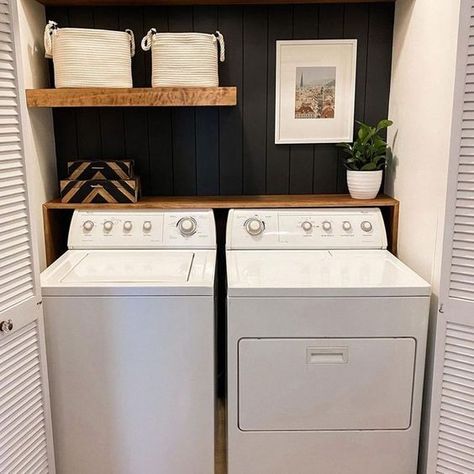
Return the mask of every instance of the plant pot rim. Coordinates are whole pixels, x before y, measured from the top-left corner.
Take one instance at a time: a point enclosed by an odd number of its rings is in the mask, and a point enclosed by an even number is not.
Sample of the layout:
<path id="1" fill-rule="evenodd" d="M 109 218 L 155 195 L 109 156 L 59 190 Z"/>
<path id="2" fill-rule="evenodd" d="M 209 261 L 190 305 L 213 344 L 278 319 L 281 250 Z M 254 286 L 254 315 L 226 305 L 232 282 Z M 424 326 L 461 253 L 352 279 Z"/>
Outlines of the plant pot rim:
<path id="1" fill-rule="evenodd" d="M 347 169 L 348 172 L 359 173 L 368 173 L 383 172 L 383 168 L 382 170 L 355 170 Z"/>

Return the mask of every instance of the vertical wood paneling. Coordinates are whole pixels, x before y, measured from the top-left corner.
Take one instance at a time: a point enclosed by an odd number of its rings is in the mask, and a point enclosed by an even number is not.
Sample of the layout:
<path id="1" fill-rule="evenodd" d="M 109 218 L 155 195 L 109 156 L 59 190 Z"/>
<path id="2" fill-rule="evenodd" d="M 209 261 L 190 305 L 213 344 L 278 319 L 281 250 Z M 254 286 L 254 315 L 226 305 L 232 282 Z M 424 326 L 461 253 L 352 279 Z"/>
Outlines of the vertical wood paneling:
<path id="1" fill-rule="evenodd" d="M 57 109 L 53 110 L 59 175 L 65 177 L 66 162 L 73 159 L 91 159 L 101 157 L 112 159 L 128 158 L 136 161 L 137 172 L 141 175 L 144 195 L 159 195 L 301 193 L 333 193 L 346 191 L 345 171 L 334 144 L 274 145 L 275 41 L 279 39 L 356 38 L 358 42 L 355 119 L 373 122 L 387 116 L 389 94 L 393 17 L 393 4 L 358 4 L 273 6 L 125 7 L 56 7 L 47 9 L 47 18 L 58 21 L 60 25 L 119 29 L 132 28 L 136 34 L 137 53 L 133 61 L 134 86 L 150 86 L 151 54 L 141 51 L 140 40 L 150 27 L 156 27 L 160 31 L 198 31 L 210 33 L 218 29 L 224 34 L 226 42 L 226 62 L 220 65 L 220 84 L 238 87 L 238 106 L 226 108 L 151 108 Z"/>
<path id="2" fill-rule="evenodd" d="M 388 110 L 391 70 L 391 57 L 393 30 L 393 5 L 383 5 L 373 4 L 369 6 L 369 20 L 368 33 L 369 37 L 367 59 L 365 110 L 365 121 L 369 123 L 375 123 L 379 120 L 385 117 L 386 113 L 380 112 Z"/>
<path id="3" fill-rule="evenodd" d="M 195 108 L 187 107 L 179 107 L 172 110 L 173 155 L 174 175 L 174 193 L 180 195 L 196 195 L 196 135 Z M 182 7 L 173 7 L 169 9 L 169 27 L 170 31 L 179 32 L 193 31 L 193 15 L 192 8 Z"/>
<path id="4" fill-rule="evenodd" d="M 203 108 L 196 109 L 196 151 L 197 195 L 210 195 L 219 194 L 219 152 L 218 109 L 213 107 Z M 212 33 L 216 31 L 218 26 L 217 11 L 217 7 L 198 6 L 194 8 L 194 31 Z"/>
<path id="5" fill-rule="evenodd" d="M 290 149 L 290 187 L 289 192 L 292 194 L 301 194 L 312 193 L 313 189 L 314 161 L 314 145 L 308 144 L 302 145 L 292 145 Z M 317 5 L 294 5 L 293 30 L 293 39 L 318 39 L 319 35 L 318 15 L 319 9 Z"/>
<path id="6" fill-rule="evenodd" d="M 148 118 L 148 130 L 150 182 L 147 194 L 156 195 L 174 195 L 173 162 L 172 117 L 171 108 L 166 108 L 158 107 L 156 108 L 149 108 L 147 112 Z M 168 19 L 168 12 L 167 7 L 146 7 L 144 10 L 144 25 L 143 32 L 144 34 L 150 29 L 155 27 L 158 31 L 165 32 L 169 30 Z M 151 76 L 151 54 L 147 54 L 145 64 L 146 77 L 150 80 Z M 141 41 L 141 37 L 138 37 L 137 42 Z"/>
<path id="7" fill-rule="evenodd" d="M 220 7 L 218 14 L 218 29 L 225 34 L 226 48 L 226 61 L 220 65 L 220 82 L 224 85 L 234 84 L 237 88 L 237 107 L 227 107 L 219 109 L 219 148 L 220 170 L 220 193 L 224 195 L 238 195 L 243 193 L 242 178 L 243 161 L 242 146 L 242 102 L 243 96 L 242 92 L 243 60 L 243 7 Z"/>
<path id="8" fill-rule="evenodd" d="M 268 23 L 268 7 L 245 7 L 244 12 L 243 43 L 243 56 L 244 60 L 243 77 L 243 184 L 244 194 L 264 194 L 266 181 L 266 160 L 267 134 L 266 130 L 267 112 L 267 45 Z"/>
<path id="9" fill-rule="evenodd" d="M 275 131 L 275 80 L 276 58 L 276 40 L 282 40 L 291 39 L 292 35 L 293 6 L 277 6 L 268 10 L 267 66 L 267 144 L 266 175 L 266 192 L 270 194 L 287 194 L 289 191 L 289 169 L 290 149 L 289 145 L 277 145 L 274 143 Z"/>

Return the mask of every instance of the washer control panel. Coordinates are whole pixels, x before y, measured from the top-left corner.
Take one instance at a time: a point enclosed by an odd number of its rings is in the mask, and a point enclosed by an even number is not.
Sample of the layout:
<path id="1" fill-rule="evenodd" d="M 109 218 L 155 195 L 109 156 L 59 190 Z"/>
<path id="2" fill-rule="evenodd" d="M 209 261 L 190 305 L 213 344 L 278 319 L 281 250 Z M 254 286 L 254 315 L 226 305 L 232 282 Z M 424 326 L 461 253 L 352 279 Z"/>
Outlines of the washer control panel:
<path id="1" fill-rule="evenodd" d="M 360 248 L 375 249 L 383 249 L 387 247 L 387 240 L 384 222 L 380 209 L 376 208 L 340 208 L 336 209 L 286 209 L 230 210 L 227 226 L 227 249 L 264 248 L 302 248 L 325 249 L 356 249 Z"/>
<path id="2" fill-rule="evenodd" d="M 118 211 L 112 210 L 76 210 L 73 215 L 69 231 L 68 248 L 72 249 L 87 248 L 190 248 L 216 248 L 215 226 L 213 212 L 209 210 L 203 211 L 187 211 L 137 210 Z"/>

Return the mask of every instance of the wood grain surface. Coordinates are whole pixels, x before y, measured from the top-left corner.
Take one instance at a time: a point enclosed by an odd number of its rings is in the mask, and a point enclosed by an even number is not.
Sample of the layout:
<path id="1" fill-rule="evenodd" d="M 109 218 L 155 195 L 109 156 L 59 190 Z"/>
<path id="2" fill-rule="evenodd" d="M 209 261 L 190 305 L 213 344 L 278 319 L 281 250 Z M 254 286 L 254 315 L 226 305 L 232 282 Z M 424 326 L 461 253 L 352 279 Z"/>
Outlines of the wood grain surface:
<path id="1" fill-rule="evenodd" d="M 121 5 L 126 6 L 165 5 L 171 6 L 176 5 L 253 5 L 276 4 L 328 4 L 341 3 L 341 0 L 39 0 L 39 2 L 45 5 L 50 6 L 117 6 Z M 396 0 L 344 0 L 344 3 L 372 3 L 376 2 L 393 3 Z"/>
<path id="2" fill-rule="evenodd" d="M 236 105 L 237 96 L 236 87 L 166 87 L 164 88 L 82 88 L 44 89 L 29 89 L 26 92 L 28 107 L 175 107 L 198 106 L 231 106 Z"/>

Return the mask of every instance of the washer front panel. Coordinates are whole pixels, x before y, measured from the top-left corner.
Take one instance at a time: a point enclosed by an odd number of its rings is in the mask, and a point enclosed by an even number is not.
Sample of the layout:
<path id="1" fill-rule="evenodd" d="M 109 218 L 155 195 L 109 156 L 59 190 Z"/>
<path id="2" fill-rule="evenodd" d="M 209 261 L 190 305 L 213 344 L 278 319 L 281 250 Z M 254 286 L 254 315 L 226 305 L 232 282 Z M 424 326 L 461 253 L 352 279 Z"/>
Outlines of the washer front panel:
<path id="1" fill-rule="evenodd" d="M 227 249 L 293 249 L 297 248 L 308 249 L 385 249 L 387 245 L 387 239 L 383 220 L 380 209 L 374 208 L 346 208 L 342 209 L 294 209 L 230 210 L 227 227 Z"/>
<path id="2" fill-rule="evenodd" d="M 135 248 L 145 249 L 160 248 L 201 248 L 211 249 L 216 247 L 215 226 L 213 213 L 211 210 L 203 211 L 189 210 L 170 211 L 152 210 L 76 210 L 71 221 L 68 243 L 68 249 L 112 249 Z"/>

